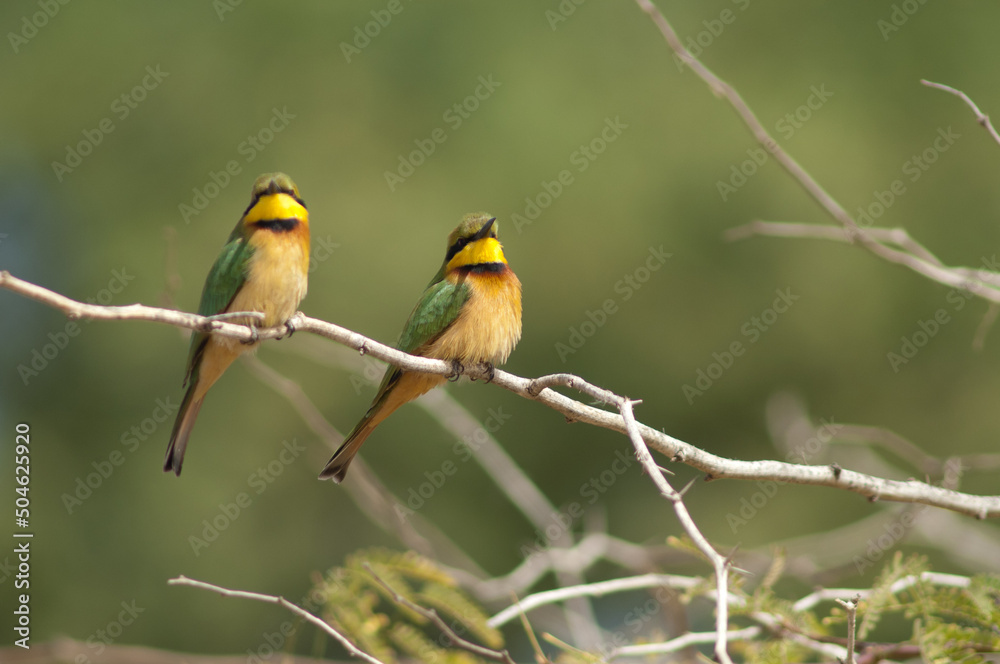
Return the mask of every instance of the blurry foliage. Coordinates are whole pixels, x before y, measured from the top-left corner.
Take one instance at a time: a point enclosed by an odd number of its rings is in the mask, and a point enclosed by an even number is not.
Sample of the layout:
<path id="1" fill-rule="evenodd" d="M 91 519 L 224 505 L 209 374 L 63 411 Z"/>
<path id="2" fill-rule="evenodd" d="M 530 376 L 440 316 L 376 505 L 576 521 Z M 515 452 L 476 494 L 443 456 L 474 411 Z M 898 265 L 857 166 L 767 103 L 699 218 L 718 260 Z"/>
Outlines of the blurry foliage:
<path id="1" fill-rule="evenodd" d="M 372 572 L 401 596 L 422 607 L 435 610 L 459 636 L 495 649 L 504 645 L 501 633 L 486 624 L 488 615 L 461 591 L 454 580 L 428 559 L 413 552 L 399 553 L 381 549 L 368 549 L 350 555 L 343 566 L 328 572 L 315 590 L 326 597 L 324 617 L 363 650 L 388 664 L 411 658 L 424 662 L 444 662 L 448 664 L 470 664 L 481 660 L 468 652 L 450 648 L 450 638 L 431 625 L 426 617 L 397 602 L 373 576 Z"/>

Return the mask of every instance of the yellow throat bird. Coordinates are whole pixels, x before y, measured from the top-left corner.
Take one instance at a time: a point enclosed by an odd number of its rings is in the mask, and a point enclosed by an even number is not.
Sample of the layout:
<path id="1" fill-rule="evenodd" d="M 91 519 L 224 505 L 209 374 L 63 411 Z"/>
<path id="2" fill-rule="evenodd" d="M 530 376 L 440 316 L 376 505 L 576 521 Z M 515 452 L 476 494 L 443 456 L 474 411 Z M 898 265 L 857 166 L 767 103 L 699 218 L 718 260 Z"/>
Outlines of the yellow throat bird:
<path id="1" fill-rule="evenodd" d="M 414 355 L 458 362 L 464 365 L 479 363 L 499 364 L 505 362 L 521 336 L 521 284 L 508 265 L 497 236 L 496 219 L 487 213 L 473 213 L 465 216 L 448 238 L 446 257 L 440 269 L 425 290 L 406 323 L 397 345 L 398 349 Z M 320 474 L 321 479 L 332 479 L 339 484 L 344 479 L 349 465 L 361 446 L 374 429 L 397 408 L 445 382 L 445 376 L 405 371 L 390 365 L 368 412 L 347 437 Z"/>
<path id="2" fill-rule="evenodd" d="M 265 314 L 263 319 L 237 317 L 226 321 L 257 327 L 271 327 L 286 322 L 296 311 L 307 290 L 310 239 L 308 213 L 296 186 L 289 176 L 282 173 L 270 173 L 259 176 L 254 184 L 250 204 L 235 227 L 210 271 L 203 290 L 198 313 L 206 317 L 222 313 L 255 311 Z M 207 391 L 241 353 L 257 348 L 258 342 L 246 342 L 196 331 L 192 337 L 184 384 L 188 386 L 174 425 L 164 463 L 164 471 L 180 474 L 188 440 Z"/>

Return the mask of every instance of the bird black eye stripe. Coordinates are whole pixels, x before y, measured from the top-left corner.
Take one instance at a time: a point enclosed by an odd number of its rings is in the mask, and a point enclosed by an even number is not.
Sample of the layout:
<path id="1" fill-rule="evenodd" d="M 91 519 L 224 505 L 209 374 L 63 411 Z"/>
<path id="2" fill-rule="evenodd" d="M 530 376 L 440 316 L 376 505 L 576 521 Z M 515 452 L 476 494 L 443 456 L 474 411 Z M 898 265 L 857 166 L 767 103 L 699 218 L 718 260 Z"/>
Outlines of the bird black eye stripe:
<path id="1" fill-rule="evenodd" d="M 447 253 L 446 261 L 449 261 L 466 246 L 467 246 L 471 239 L 472 238 L 460 238 L 450 247 Z"/>
<path id="2" fill-rule="evenodd" d="M 296 228 L 301 221 L 296 218 L 283 218 L 281 219 L 269 219 L 252 222 L 254 226 L 276 232 L 289 232 Z"/>

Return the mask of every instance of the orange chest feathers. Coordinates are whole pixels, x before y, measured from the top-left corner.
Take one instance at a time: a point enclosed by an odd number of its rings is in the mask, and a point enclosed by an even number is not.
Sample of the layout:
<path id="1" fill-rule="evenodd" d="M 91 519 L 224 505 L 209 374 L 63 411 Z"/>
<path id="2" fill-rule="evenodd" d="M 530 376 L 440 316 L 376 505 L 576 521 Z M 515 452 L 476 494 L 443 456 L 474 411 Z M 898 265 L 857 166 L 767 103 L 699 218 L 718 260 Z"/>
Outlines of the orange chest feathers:
<path id="1" fill-rule="evenodd" d="M 307 291 L 309 259 L 309 232 L 307 226 L 301 224 L 294 229 L 279 232 L 263 229 L 256 231 L 248 240 L 255 250 L 248 265 L 246 282 L 229 307 L 229 311 L 259 311 L 265 314 L 265 320 L 256 324 L 267 328 L 282 323 L 294 314 Z"/>
<path id="2" fill-rule="evenodd" d="M 448 279 L 464 279 L 469 291 L 469 298 L 454 323 L 427 349 L 426 356 L 441 359 L 454 359 L 464 364 L 487 362 L 498 364 L 505 362 L 521 337 L 521 284 L 512 271 L 505 265 L 503 270 L 495 272 L 470 273 L 464 276 L 450 275 Z"/>

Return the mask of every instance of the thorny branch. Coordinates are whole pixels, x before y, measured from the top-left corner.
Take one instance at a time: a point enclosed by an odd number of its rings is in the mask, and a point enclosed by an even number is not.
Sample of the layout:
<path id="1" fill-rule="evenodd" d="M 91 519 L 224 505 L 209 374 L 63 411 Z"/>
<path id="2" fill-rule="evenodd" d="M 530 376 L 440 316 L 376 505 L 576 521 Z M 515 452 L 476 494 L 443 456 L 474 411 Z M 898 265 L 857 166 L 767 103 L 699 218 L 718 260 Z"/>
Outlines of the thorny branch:
<path id="1" fill-rule="evenodd" d="M 638 432 L 647 445 L 674 461 L 683 463 L 706 473 L 708 479 L 767 480 L 842 489 L 861 494 L 873 501 L 882 500 L 927 504 L 983 519 L 1000 517 L 1000 496 L 978 496 L 950 490 L 913 479 L 903 481 L 883 479 L 835 466 L 810 466 L 770 460 L 754 461 L 735 460 L 717 456 L 641 423 L 637 423 Z M 141 320 L 164 323 L 188 329 L 210 330 L 215 334 L 249 341 L 254 335 L 250 328 L 187 313 L 141 305 L 103 306 L 81 303 L 0 271 L 0 287 L 13 291 L 62 311 L 72 318 L 89 318 L 107 320 Z M 520 396 L 540 402 L 570 419 L 626 434 L 626 422 L 621 414 L 588 405 L 555 391 L 551 386 L 566 385 L 604 403 L 623 398 L 569 374 L 555 374 L 534 379 L 523 378 L 496 368 L 492 382 Z M 410 355 L 345 328 L 298 313 L 284 326 L 258 330 L 258 339 L 272 339 L 287 335 L 289 328 L 319 335 L 407 370 L 442 375 L 454 375 L 455 367 L 449 362 Z M 461 367 L 461 373 L 476 379 L 488 379 L 490 370 L 483 366 Z"/>
<path id="2" fill-rule="evenodd" d="M 728 621 L 728 575 L 730 564 L 730 559 L 718 553 L 700 531 L 683 502 L 682 492 L 676 491 L 668 482 L 652 457 L 640 433 L 633 412 L 633 401 L 626 398 L 619 398 L 618 407 L 626 426 L 629 437 L 635 447 L 637 456 L 645 471 L 651 478 L 663 497 L 670 501 L 677 517 L 685 531 L 699 549 L 712 564 L 716 578 L 716 626 L 715 653 L 716 661 L 726 664 L 732 664 L 727 649 Z"/>

